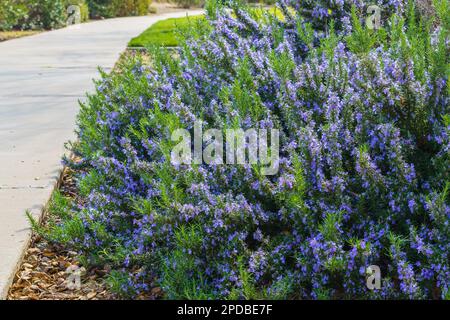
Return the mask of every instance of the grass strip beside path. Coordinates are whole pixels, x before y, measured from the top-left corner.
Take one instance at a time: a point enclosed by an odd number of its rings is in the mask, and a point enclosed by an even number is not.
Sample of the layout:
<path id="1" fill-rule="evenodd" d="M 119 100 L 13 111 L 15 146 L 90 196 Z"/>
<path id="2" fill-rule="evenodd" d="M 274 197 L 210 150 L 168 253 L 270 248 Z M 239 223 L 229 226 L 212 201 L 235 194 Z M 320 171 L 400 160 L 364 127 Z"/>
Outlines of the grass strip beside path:
<path id="1" fill-rule="evenodd" d="M 193 16 L 180 18 L 171 18 L 166 20 L 160 21 L 154 24 L 140 35 L 132 39 L 129 44 L 129 47 L 145 47 L 149 45 L 161 46 L 166 47 L 174 47 L 178 46 L 177 32 L 182 32 L 183 30 L 187 30 L 190 26 L 194 24 L 199 20 L 205 19 L 204 15 Z"/>

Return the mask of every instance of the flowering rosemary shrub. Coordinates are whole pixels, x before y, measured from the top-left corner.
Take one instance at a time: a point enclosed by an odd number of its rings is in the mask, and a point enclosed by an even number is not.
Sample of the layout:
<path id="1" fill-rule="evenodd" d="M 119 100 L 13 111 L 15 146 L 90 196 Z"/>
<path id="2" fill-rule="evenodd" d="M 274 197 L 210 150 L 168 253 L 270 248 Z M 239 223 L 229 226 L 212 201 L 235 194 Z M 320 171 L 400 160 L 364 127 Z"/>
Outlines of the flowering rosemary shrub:
<path id="1" fill-rule="evenodd" d="M 268 15 L 256 20 L 254 12 L 235 4 L 233 14 L 211 1 L 207 3 L 208 21 L 194 29 L 176 56 L 161 50 L 152 50 L 150 66 L 133 57 L 97 83 L 97 91 L 82 108 L 79 117 L 78 142 L 71 147 L 81 161 L 69 164 L 80 173 L 78 183 L 80 198 L 60 224 L 54 226 L 48 236 L 82 251 L 88 263 L 112 265 L 111 283 L 123 294 L 132 296 L 157 284 L 162 286 L 168 298 L 217 298 L 246 299 L 269 298 L 449 298 L 450 215 L 448 73 L 448 5 L 446 1 L 436 2 L 439 24 L 436 30 L 416 17 L 412 4 L 400 15 L 393 15 L 379 31 L 369 30 L 362 26 L 356 9 L 345 11 L 353 23 L 344 31 L 330 21 L 325 36 L 317 37 L 317 28 L 286 2 L 279 3 L 284 15 L 282 19 Z M 171 132 L 179 128 L 191 129 L 198 118 L 209 128 L 278 128 L 280 132 L 280 170 L 276 176 L 262 176 L 258 165 L 175 165 L 170 164 Z M 369 265 L 379 265 L 382 273 L 382 289 L 371 291 L 366 287 L 365 271 Z"/>

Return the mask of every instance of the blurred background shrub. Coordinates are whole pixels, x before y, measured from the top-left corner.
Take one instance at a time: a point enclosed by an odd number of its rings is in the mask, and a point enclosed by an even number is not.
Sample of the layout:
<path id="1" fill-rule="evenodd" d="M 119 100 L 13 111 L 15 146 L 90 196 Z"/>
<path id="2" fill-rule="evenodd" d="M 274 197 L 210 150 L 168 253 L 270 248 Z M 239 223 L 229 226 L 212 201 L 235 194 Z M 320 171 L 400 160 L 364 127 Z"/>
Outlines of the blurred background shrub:
<path id="1" fill-rule="evenodd" d="M 22 29 L 53 29 L 61 27 L 65 25 L 67 17 L 66 11 L 65 0 L 29 0 L 27 1 L 17 1 L 26 5 L 28 9 L 28 15 L 24 21 L 19 21 L 19 27 Z"/>
<path id="2" fill-rule="evenodd" d="M 128 16 L 147 15 L 151 1 L 152 0 L 87 0 L 91 16 L 91 17 L 96 18 L 101 17 L 108 18 L 122 16 Z"/>
<path id="3" fill-rule="evenodd" d="M 28 14 L 28 10 L 26 6 L 22 3 L 18 3 L 17 1 L 13 0 L 2 0 L 0 3 L 0 30 L 4 30 L 7 31 L 13 29 L 17 25 L 19 21 L 26 19 Z"/>
<path id="4" fill-rule="evenodd" d="M 177 5 L 178 6 L 184 8 L 196 7 L 204 5 L 204 1 L 202 0 L 174 0 L 174 1 Z"/>
<path id="5" fill-rule="evenodd" d="M 113 0 L 112 3 L 113 11 L 115 16 L 135 16 L 144 15 L 148 14 L 151 1 L 149 0 Z"/>
<path id="6" fill-rule="evenodd" d="M 69 1 L 65 0 L 2 0 L 0 3 L 0 30 L 8 31 L 13 29 L 17 30 L 42 29 L 52 29 L 61 27 L 65 25 L 67 18 L 66 6 Z M 84 0 L 73 0 L 69 2 L 82 4 Z"/>
<path id="7" fill-rule="evenodd" d="M 70 5 L 75 5 L 80 6 L 81 22 L 85 22 L 90 18 L 108 18 L 126 16 L 135 16 L 148 14 L 151 0 L 0 0 L 0 31 L 19 30 L 37 30 L 44 29 L 48 30 L 62 27 L 66 25 L 68 17 L 68 9 Z"/>
<path id="8" fill-rule="evenodd" d="M 89 8 L 90 16 L 94 18 L 103 17 L 108 18 L 113 16 L 113 11 L 111 5 L 111 0 L 87 0 L 87 3 Z"/>

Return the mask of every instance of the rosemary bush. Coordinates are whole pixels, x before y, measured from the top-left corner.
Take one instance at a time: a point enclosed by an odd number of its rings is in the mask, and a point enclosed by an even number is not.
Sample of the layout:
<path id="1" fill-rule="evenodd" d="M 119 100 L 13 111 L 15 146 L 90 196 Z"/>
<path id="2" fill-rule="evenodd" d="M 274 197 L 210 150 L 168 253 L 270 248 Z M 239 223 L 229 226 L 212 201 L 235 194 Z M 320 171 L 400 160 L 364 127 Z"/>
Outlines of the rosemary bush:
<path id="1" fill-rule="evenodd" d="M 450 209 L 449 204 L 449 142 L 450 118 L 448 106 L 448 2 L 436 1 L 438 27 L 417 17 L 414 3 L 390 2 L 403 10 L 393 10 L 380 30 L 368 30 L 363 24 L 359 9 L 350 1 L 336 1 L 341 9 L 330 9 L 336 16 L 321 25 L 314 16 L 303 15 L 287 2 L 278 2 L 283 18 L 268 13 L 258 18 L 241 3 L 231 3 L 232 13 L 212 0 L 207 3 L 208 21 L 190 32 L 176 57 L 163 50 L 151 49 L 151 66 L 144 64 L 140 58 L 131 58 L 110 75 L 103 74 L 96 91 L 82 107 L 78 120 L 78 142 L 71 147 L 81 160 L 70 164 L 78 173 L 81 202 L 69 205 L 69 215 L 49 230 L 47 236 L 58 235 L 67 245 L 82 251 L 88 263 L 113 265 L 111 277 L 115 289 L 126 295 L 132 296 L 157 284 L 162 286 L 168 298 L 228 298 L 232 299 L 283 298 L 331 299 L 340 298 L 449 298 Z M 206 165 L 175 165 L 170 164 L 171 132 L 178 128 L 192 129 L 193 121 L 203 119 L 205 128 L 278 128 L 281 132 L 280 170 L 276 176 L 263 176 L 258 166 Z M 381 267 L 383 280 L 381 290 L 370 291 L 366 288 L 365 267 L 375 264 Z M 324 1 L 310 1 L 312 11 L 329 12 Z"/>

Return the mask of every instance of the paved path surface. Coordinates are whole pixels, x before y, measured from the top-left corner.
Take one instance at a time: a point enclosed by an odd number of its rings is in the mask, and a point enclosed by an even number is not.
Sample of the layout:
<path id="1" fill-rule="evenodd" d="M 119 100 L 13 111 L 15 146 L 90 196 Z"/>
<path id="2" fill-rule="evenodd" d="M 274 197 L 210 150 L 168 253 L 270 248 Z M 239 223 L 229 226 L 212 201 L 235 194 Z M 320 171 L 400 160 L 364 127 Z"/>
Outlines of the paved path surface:
<path id="1" fill-rule="evenodd" d="M 124 18 L 99 21 L 0 43 L 0 299 L 4 299 L 24 251 L 29 241 L 31 232 L 25 213 L 28 209 L 35 217 L 39 217 L 52 192 L 62 169 L 60 160 L 64 152 L 64 142 L 74 138 L 75 118 L 78 111 L 78 101 L 83 99 L 86 92 L 93 90 L 92 78 L 98 78 L 97 66 L 101 66 L 106 70 L 110 70 L 130 39 L 137 35 L 158 20 L 187 15 L 184 11 L 156 16 Z M 199 11 L 189 11 L 191 16 Z"/>

